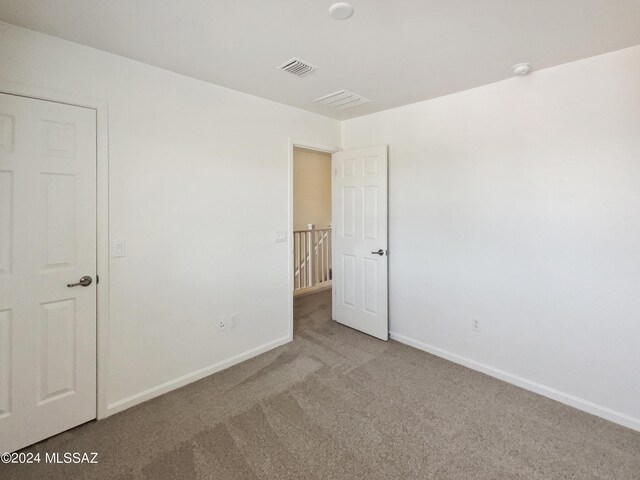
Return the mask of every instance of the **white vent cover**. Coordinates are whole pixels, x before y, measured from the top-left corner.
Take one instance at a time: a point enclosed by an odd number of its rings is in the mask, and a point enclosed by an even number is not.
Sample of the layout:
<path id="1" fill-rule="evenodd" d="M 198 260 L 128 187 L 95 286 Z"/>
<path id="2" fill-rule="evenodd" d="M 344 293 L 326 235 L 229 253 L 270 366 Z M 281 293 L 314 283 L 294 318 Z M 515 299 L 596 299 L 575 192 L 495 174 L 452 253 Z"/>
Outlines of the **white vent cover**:
<path id="1" fill-rule="evenodd" d="M 295 75 L 299 77 L 306 75 L 310 73 L 316 69 L 316 67 L 310 64 L 299 59 L 294 57 L 283 64 L 278 68 L 291 74 Z"/>
<path id="2" fill-rule="evenodd" d="M 351 108 L 370 102 L 370 100 L 361 96 L 345 90 L 341 90 L 319 98 L 314 101 L 339 110 L 345 110 Z"/>

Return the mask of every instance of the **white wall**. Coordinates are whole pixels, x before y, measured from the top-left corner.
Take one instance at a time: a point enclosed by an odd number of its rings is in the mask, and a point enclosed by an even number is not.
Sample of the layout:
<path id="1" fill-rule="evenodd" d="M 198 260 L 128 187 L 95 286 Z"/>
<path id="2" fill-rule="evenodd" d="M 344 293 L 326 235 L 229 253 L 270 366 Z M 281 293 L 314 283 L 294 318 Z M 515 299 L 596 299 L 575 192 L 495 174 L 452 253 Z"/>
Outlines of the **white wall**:
<path id="1" fill-rule="evenodd" d="M 640 46 L 492 85 L 350 121 L 343 124 L 344 147 L 388 143 L 390 147 L 390 288 L 391 328 L 395 336 L 616 420 L 640 429 L 640 196 Z M 127 257 L 111 259 L 109 402 L 117 410 L 144 398 L 144 392 L 165 385 L 259 347 L 288 338 L 287 246 L 273 243 L 273 231 L 287 229 L 288 136 L 328 146 L 341 144 L 338 122 L 74 44 L 0 23 L 0 79 L 102 99 L 109 102 L 110 236 L 127 242 Z M 213 326 L 217 316 L 232 311 L 240 313 L 237 330 L 219 334 Z M 481 320 L 481 333 L 471 331 L 472 318 Z"/>
<path id="2" fill-rule="evenodd" d="M 293 186 L 294 200 L 293 204 L 294 216 L 294 230 L 306 230 L 309 224 L 315 224 L 317 228 L 327 228 L 331 223 L 331 154 L 299 148 L 295 147 L 293 161 Z"/>
<path id="3" fill-rule="evenodd" d="M 289 136 L 321 144 L 340 145 L 340 127 L 337 121 L 182 76 L 93 49 L 0 23 L 0 79 L 106 100 L 109 106 L 110 239 L 126 241 L 126 258 L 111 258 L 108 403 L 118 410 L 157 392 L 154 387 L 171 388 L 175 381 L 259 347 L 289 338 L 288 252 L 286 243 L 274 244 L 274 231 L 288 229 Z M 218 315 L 234 311 L 239 313 L 237 328 L 218 333 L 215 326 Z"/>
<path id="4" fill-rule="evenodd" d="M 390 145 L 390 323 L 395 337 L 640 430 L 640 50 L 639 46 L 429 101 L 343 122 L 343 144 L 345 148 L 385 143 Z M 481 333 L 472 331 L 472 319 L 480 320 Z"/>

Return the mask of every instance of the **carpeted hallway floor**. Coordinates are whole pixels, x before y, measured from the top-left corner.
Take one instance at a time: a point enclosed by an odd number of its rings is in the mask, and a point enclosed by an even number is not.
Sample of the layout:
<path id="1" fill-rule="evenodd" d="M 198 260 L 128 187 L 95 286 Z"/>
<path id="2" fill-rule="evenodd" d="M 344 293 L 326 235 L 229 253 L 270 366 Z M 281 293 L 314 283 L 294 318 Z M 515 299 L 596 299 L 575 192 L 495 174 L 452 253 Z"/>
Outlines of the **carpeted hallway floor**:
<path id="1" fill-rule="evenodd" d="M 327 291 L 295 300 L 295 339 L 292 343 L 105 420 L 84 425 L 31 447 L 28 451 L 53 452 L 99 452 L 98 465 L 0 465 L 1 479 L 167 479 L 370 480 L 452 479 L 469 480 L 494 479 L 610 479 L 623 480 L 640 479 L 640 434 L 393 341 L 382 342 L 330 321 L 331 293 Z"/>

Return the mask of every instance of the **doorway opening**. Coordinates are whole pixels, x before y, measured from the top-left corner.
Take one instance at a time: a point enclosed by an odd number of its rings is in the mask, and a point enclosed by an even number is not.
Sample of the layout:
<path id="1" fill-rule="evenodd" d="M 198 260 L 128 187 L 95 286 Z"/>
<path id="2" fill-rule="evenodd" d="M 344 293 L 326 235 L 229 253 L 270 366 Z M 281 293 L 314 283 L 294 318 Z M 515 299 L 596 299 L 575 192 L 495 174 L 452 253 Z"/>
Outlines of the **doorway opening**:
<path id="1" fill-rule="evenodd" d="M 293 293 L 294 297 L 332 288 L 332 252 L 331 243 L 332 237 L 331 224 L 332 220 L 331 199 L 331 154 L 324 152 L 294 146 L 293 159 L 293 266 Z"/>
<path id="2" fill-rule="evenodd" d="M 294 326 L 299 315 L 298 311 L 303 299 L 318 293 L 330 303 L 332 296 L 333 267 L 332 262 L 333 255 L 332 248 L 333 239 L 332 230 L 332 155 L 338 148 L 319 146 L 303 142 L 290 142 L 290 202 L 289 243 L 291 337 L 293 338 Z"/>
<path id="3" fill-rule="evenodd" d="M 293 341 L 294 327 L 294 299 L 305 298 L 307 294 L 324 295 L 330 302 L 331 319 L 346 326 L 383 340 L 389 339 L 388 318 L 388 145 L 381 145 L 343 150 L 322 148 L 291 141 L 290 146 L 289 171 L 290 176 L 289 205 L 289 253 L 290 337 Z"/>

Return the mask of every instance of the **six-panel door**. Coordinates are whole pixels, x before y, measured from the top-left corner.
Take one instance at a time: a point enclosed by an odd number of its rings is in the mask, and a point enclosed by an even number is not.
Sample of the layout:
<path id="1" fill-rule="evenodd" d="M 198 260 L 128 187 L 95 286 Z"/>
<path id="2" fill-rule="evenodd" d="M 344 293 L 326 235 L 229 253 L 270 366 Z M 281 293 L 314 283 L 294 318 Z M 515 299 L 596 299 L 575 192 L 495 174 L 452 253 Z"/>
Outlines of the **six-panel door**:
<path id="1" fill-rule="evenodd" d="M 384 340 L 388 340 L 387 239 L 387 146 L 376 146 L 338 152 L 332 155 L 333 181 L 332 185 L 333 199 L 333 287 L 334 291 L 333 314 L 336 321 Z"/>
<path id="2" fill-rule="evenodd" d="M 96 412 L 96 116 L 95 110 L 0 93 L 0 452 L 15 450 L 95 418 Z M 69 288 L 67 284 L 77 282 L 84 274 L 93 277 L 92 285 Z"/>

